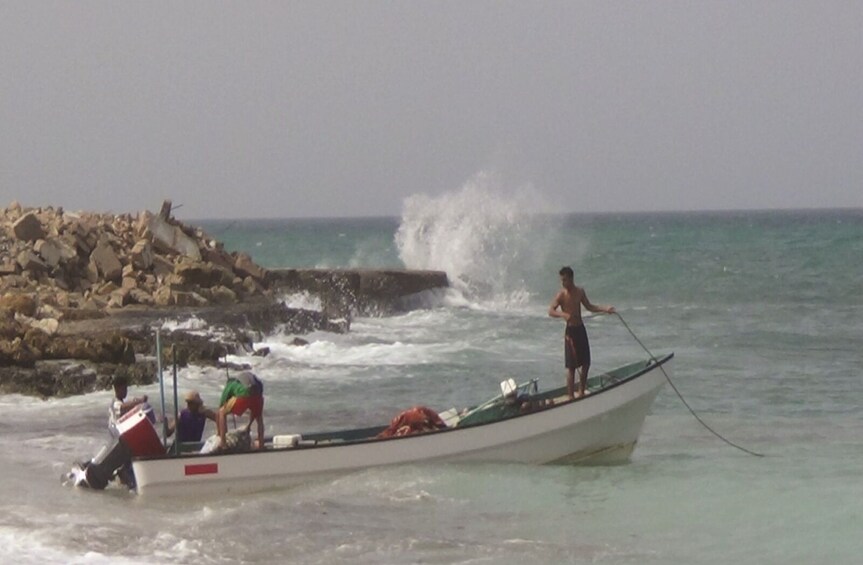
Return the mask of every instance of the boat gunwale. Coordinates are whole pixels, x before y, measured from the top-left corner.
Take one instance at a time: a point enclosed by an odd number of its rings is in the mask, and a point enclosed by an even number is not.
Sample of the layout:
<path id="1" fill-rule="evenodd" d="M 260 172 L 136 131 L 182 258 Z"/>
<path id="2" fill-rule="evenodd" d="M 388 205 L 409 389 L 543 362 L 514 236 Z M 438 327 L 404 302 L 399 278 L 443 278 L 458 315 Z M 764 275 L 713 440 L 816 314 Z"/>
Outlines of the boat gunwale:
<path id="1" fill-rule="evenodd" d="M 312 449 L 342 447 L 360 445 L 373 442 L 377 443 L 395 440 L 415 439 L 438 436 L 438 434 L 474 429 L 520 418 L 543 414 L 555 409 L 574 405 L 576 403 L 597 397 L 604 393 L 629 383 L 662 366 L 674 357 L 674 353 L 670 352 L 660 357 L 653 357 L 648 360 L 648 364 L 630 376 L 609 385 L 593 393 L 568 401 L 538 410 L 515 414 L 486 422 L 479 422 L 461 427 L 457 426 L 415 434 L 382 438 L 371 437 L 323 444 L 307 445 L 299 445 L 292 447 L 274 448 L 258 450 L 206 454 L 194 453 L 186 453 L 157 455 L 134 457 L 133 461 L 139 462 L 162 461 L 170 461 L 182 459 L 195 459 L 257 454 L 267 454 L 304 451 Z M 372 426 L 367 428 L 355 428 L 330 432 L 315 432 L 310 435 L 352 431 L 368 429 L 384 429 L 388 426 Z M 565 387 L 558 387 L 549 391 L 565 389 Z"/>

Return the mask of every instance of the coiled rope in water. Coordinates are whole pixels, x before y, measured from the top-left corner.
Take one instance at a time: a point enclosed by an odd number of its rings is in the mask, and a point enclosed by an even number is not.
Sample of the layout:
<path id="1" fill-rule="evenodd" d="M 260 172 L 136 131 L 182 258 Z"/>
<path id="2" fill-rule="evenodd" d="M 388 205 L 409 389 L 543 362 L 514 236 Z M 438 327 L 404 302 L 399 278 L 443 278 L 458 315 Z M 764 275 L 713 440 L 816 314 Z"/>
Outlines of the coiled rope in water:
<path id="1" fill-rule="evenodd" d="M 764 454 L 752 451 L 737 444 L 729 440 L 713 429 L 693 410 L 672 381 L 662 365 L 658 365 L 669 384 L 683 404 L 697 421 L 706 429 L 718 438 L 727 444 L 739 450 L 751 455 L 763 458 Z M 615 313 L 621 322 L 630 334 L 649 356 L 654 363 L 658 363 L 657 359 L 635 334 L 624 319 L 619 313 Z"/>

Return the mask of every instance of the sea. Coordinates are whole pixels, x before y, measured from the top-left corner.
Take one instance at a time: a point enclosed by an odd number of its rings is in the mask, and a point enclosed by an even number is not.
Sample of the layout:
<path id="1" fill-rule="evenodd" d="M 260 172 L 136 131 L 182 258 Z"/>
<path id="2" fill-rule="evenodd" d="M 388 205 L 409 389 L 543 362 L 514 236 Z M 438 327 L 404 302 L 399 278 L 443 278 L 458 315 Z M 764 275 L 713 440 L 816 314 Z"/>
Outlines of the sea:
<path id="1" fill-rule="evenodd" d="M 693 411 L 718 434 L 760 458 L 727 444 L 700 424 L 669 385 L 663 389 L 652 408 L 630 462 L 616 466 L 416 465 L 374 469 L 287 489 L 243 496 L 148 499 L 116 487 L 97 493 L 68 487 L 60 479 L 74 461 L 90 458 L 105 442 L 109 391 L 47 401 L 18 395 L 0 395 L 0 562 L 47 563 L 547 564 L 578 563 L 637 564 L 863 563 L 863 210 L 749 211 L 606 214 L 558 214 L 531 195 L 468 184 L 455 192 L 406 198 L 400 216 L 384 218 L 205 220 L 196 223 L 231 250 L 245 251 L 265 267 L 349 267 L 446 270 L 452 287 L 422 296 L 414 310 L 396 315 L 353 318 L 349 334 L 311 333 L 308 346 L 293 346 L 290 332 L 261 336 L 255 347 L 269 347 L 268 357 L 234 356 L 231 361 L 250 364 L 266 385 L 266 433 L 298 433 L 386 423 L 401 410 L 420 403 L 437 410 L 472 405 L 496 395 L 503 378 L 538 379 L 540 389 L 564 385 L 562 323 L 546 314 L 559 283 L 558 269 L 569 264 L 593 303 L 614 305 L 632 332 L 615 315 L 588 318 L 595 373 L 666 352 L 675 353 L 673 383 Z M 179 391 L 197 389 L 209 405 L 216 404 L 225 370 L 191 366 L 178 370 Z M 290 307 L 321 308 L 317 297 L 300 294 L 281 297 Z M 211 332 L 204 322 L 165 320 L 164 327 Z M 134 388 L 129 393 L 158 399 L 158 385 Z"/>

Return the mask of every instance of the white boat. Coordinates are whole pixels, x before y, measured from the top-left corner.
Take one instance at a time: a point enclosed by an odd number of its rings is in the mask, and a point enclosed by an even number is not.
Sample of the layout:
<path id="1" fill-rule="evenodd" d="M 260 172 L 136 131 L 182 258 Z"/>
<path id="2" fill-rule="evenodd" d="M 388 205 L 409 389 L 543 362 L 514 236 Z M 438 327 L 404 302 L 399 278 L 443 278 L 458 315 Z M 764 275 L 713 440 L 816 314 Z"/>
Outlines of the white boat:
<path id="1" fill-rule="evenodd" d="M 533 464 L 617 463 L 627 460 L 634 449 L 646 416 L 656 396 L 665 382 L 673 353 L 659 358 L 630 364 L 590 379 L 588 390 L 592 393 L 574 401 L 567 401 L 565 387 L 537 393 L 534 382 L 519 386 L 515 395 L 502 394 L 470 410 L 442 413 L 450 425 L 443 429 L 419 434 L 381 439 L 376 438 L 387 426 L 292 436 L 288 446 L 278 447 L 280 435 L 263 450 L 238 453 L 161 455 L 134 458 L 132 465 L 139 495 L 175 496 L 208 494 L 244 493 L 284 487 L 380 466 L 450 462 L 499 462 Z"/>

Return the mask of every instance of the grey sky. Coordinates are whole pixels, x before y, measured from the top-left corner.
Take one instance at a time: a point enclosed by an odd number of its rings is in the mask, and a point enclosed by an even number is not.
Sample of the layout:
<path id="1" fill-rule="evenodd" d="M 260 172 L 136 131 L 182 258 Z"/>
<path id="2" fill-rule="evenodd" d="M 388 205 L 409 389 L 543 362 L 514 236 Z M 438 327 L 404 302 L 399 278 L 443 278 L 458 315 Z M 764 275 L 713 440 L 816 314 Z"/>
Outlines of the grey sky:
<path id="1" fill-rule="evenodd" d="M 128 211 L 157 207 L 165 196 L 183 204 L 182 215 L 191 218 L 398 215 L 405 197 L 419 192 L 434 195 L 457 189 L 479 171 L 495 171 L 506 189 L 531 184 L 562 211 L 616 211 L 826 207 L 863 207 L 863 2 L 166 2 L 0 2 L 0 206 L 16 199 L 27 205 L 61 205 L 69 209 Z"/>

